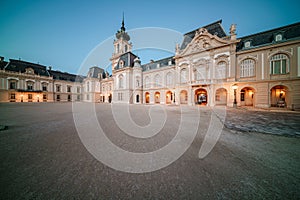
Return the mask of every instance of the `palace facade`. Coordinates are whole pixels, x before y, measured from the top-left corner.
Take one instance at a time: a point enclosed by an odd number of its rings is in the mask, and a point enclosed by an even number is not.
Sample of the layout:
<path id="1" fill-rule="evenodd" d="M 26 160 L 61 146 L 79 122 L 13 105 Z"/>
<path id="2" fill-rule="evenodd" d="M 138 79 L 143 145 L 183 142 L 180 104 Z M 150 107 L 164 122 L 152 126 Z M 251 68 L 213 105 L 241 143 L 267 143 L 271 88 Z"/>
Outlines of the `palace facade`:
<path id="1" fill-rule="evenodd" d="M 87 76 L 78 76 L 64 72 L 56 71 L 41 65 L 18 60 L 10 59 L 8 63 L 1 57 L 0 64 L 0 102 L 42 102 L 65 101 L 79 101 L 113 103 L 146 104 L 172 104 L 203 105 L 250 106 L 262 108 L 279 107 L 296 110 L 300 110 L 300 23 L 293 24 L 247 36 L 238 38 L 236 34 L 236 26 L 232 25 L 228 34 L 224 31 L 221 20 L 184 34 L 183 44 L 177 44 L 174 56 L 141 65 L 139 58 L 132 51 L 132 44 L 123 22 L 121 29 L 117 32 L 114 42 L 114 51 L 111 58 L 112 66 L 112 76 L 99 67 L 91 67 Z"/>

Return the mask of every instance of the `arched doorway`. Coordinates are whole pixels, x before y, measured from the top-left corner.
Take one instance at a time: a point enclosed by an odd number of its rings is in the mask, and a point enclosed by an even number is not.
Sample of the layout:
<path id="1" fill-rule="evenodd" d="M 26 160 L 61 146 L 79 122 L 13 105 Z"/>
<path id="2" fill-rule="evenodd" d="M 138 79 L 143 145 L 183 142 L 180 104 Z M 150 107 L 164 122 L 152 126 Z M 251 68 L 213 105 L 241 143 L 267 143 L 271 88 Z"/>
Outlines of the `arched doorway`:
<path id="1" fill-rule="evenodd" d="M 150 103 L 150 96 L 149 92 L 146 92 L 145 95 L 145 103 Z"/>
<path id="2" fill-rule="evenodd" d="M 159 92 L 155 92 L 154 99 L 155 99 L 155 103 L 159 104 L 160 102 L 160 93 Z"/>
<path id="3" fill-rule="evenodd" d="M 108 99 L 109 103 L 111 103 L 112 99 L 112 94 L 109 94 Z M 106 99 L 103 99 L 103 103 L 104 101 Z M 104 96 L 104 98 L 105 98 L 105 97 Z"/>
<path id="4" fill-rule="evenodd" d="M 255 92 L 253 88 L 249 87 L 243 87 L 245 88 L 241 89 L 240 94 L 240 105 L 243 106 L 253 106 L 254 104 L 254 92 Z"/>
<path id="5" fill-rule="evenodd" d="M 139 101 L 139 95 L 136 95 L 136 103 L 139 103 L 140 99 Z"/>
<path id="6" fill-rule="evenodd" d="M 220 88 L 216 90 L 215 99 L 215 104 L 218 105 L 227 105 L 227 90 L 224 88 Z"/>
<path id="7" fill-rule="evenodd" d="M 271 98 L 271 107 L 287 107 L 288 104 L 289 106 L 289 91 L 287 87 L 282 85 L 278 85 L 271 88 L 270 96 L 271 94 L 270 100 Z"/>
<path id="8" fill-rule="evenodd" d="M 186 90 L 182 90 L 180 93 L 180 104 L 187 104 L 188 102 L 188 94 Z"/>
<path id="9" fill-rule="evenodd" d="M 194 98 L 195 104 L 202 105 L 206 105 L 208 100 L 207 91 L 204 89 L 199 89 L 195 90 L 195 96 Z"/>
<path id="10" fill-rule="evenodd" d="M 173 99 L 172 100 L 173 96 L 172 98 L 172 92 L 170 91 L 169 90 L 166 94 L 166 104 L 171 104 Z"/>

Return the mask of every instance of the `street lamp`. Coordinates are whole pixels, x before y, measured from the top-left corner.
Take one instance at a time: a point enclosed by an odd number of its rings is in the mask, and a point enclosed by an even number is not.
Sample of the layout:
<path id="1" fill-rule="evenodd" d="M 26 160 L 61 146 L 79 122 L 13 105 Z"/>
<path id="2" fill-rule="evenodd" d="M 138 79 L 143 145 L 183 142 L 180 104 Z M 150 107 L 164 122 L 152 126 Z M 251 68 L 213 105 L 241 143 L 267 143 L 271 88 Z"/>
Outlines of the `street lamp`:
<path id="1" fill-rule="evenodd" d="M 233 108 L 237 108 L 237 102 L 236 95 L 236 91 L 238 87 L 235 83 L 233 86 L 232 84 L 232 88 L 234 91 L 234 97 Z"/>

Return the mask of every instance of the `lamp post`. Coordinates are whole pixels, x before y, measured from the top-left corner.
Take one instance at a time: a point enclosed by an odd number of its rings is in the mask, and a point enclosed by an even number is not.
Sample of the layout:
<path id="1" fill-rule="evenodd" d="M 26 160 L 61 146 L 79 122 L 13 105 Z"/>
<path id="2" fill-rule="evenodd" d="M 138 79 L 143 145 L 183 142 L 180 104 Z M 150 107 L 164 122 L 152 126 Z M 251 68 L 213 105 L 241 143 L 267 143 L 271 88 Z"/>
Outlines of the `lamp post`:
<path id="1" fill-rule="evenodd" d="M 235 83 L 233 86 L 232 84 L 232 87 L 234 91 L 234 97 L 233 108 L 237 108 L 237 102 L 236 95 L 236 91 L 238 87 Z"/>

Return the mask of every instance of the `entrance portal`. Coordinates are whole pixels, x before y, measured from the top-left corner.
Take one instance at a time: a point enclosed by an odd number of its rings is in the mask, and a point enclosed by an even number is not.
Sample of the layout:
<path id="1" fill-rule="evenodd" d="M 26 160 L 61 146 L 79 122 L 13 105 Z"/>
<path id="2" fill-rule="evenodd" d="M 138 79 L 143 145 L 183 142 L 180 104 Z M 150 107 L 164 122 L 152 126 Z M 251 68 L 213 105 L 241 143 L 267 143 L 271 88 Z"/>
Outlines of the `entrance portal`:
<path id="1" fill-rule="evenodd" d="M 289 102 L 289 91 L 287 87 L 286 86 L 278 85 L 276 86 L 274 86 L 271 90 L 271 106 L 274 107 L 287 107 L 287 106 Z"/>
<path id="2" fill-rule="evenodd" d="M 250 87 L 246 87 L 242 89 L 240 93 L 240 98 L 241 106 L 253 106 L 254 104 L 254 89 Z"/>
<path id="3" fill-rule="evenodd" d="M 208 100 L 207 91 L 204 89 L 197 89 L 195 92 L 195 98 L 194 96 L 195 104 L 202 105 L 206 105 Z"/>

